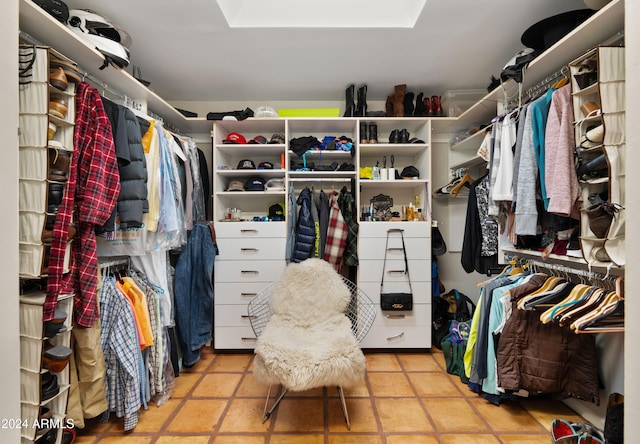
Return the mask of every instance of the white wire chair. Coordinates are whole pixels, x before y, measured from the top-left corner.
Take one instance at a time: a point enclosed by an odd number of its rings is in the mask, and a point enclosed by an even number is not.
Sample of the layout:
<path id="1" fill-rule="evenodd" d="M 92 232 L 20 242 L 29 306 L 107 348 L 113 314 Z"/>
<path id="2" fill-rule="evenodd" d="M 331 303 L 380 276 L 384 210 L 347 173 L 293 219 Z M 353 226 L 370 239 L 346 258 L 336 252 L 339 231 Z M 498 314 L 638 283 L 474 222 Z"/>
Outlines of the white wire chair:
<path id="1" fill-rule="evenodd" d="M 375 305 L 367 295 L 356 285 L 345 277 L 341 276 L 344 284 L 350 291 L 351 297 L 344 314 L 351 320 L 351 330 L 358 343 L 362 342 L 372 326 L 376 316 L 377 310 Z M 254 333 L 258 339 L 267 325 L 273 314 L 270 302 L 271 296 L 278 282 L 274 282 L 258 292 L 248 305 L 248 316 Z M 263 423 L 271 416 L 287 392 L 287 388 L 280 384 L 280 390 L 272 406 L 268 409 L 268 404 L 271 392 L 270 385 L 265 403 Z M 350 424 L 342 386 L 337 386 L 345 419 L 349 430 Z"/>

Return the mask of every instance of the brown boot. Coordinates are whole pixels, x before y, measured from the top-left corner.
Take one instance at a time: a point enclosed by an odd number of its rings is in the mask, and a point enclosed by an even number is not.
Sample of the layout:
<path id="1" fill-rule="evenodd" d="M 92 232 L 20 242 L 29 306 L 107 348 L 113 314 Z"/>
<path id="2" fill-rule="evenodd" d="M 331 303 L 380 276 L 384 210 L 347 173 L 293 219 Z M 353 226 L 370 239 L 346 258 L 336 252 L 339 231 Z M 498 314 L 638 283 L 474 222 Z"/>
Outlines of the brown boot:
<path id="1" fill-rule="evenodd" d="M 394 88 L 393 104 L 394 110 L 394 117 L 404 117 L 404 99 L 406 92 L 406 84 L 399 85 L 395 85 Z"/>
<path id="2" fill-rule="evenodd" d="M 393 96 L 388 96 L 386 100 L 385 107 L 385 116 L 388 117 L 394 117 L 393 100 Z"/>
<path id="3" fill-rule="evenodd" d="M 425 97 L 423 100 L 424 106 L 424 110 L 423 112 L 424 116 L 434 116 L 433 104 L 432 103 L 431 97 Z"/>

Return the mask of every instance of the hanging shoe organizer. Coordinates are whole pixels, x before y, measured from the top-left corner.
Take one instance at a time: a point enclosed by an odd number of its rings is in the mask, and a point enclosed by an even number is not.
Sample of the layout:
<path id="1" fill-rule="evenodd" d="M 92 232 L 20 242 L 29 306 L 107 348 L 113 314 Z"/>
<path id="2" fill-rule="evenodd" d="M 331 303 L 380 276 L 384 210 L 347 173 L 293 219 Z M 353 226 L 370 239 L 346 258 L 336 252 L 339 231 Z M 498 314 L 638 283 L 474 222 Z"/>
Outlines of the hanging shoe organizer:
<path id="1" fill-rule="evenodd" d="M 582 202 L 580 225 L 580 242 L 584 258 L 591 265 L 607 266 L 611 265 L 625 266 L 625 158 L 626 146 L 625 123 L 625 48 L 598 46 L 568 64 L 572 80 L 576 149 L 579 161 L 579 179 L 582 189 Z M 604 217 L 600 200 L 605 202 L 603 209 L 610 217 Z"/>

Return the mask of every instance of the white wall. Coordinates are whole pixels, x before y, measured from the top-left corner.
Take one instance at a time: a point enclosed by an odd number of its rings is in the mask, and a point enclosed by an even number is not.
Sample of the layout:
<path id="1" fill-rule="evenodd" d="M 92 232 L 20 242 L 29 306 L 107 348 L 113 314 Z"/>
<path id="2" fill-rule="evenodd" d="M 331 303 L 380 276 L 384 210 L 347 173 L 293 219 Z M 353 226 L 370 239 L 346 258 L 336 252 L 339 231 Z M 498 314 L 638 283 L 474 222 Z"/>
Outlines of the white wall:
<path id="1" fill-rule="evenodd" d="M 0 70 L 0 85 L 2 85 L 2 105 L 0 109 L 0 134 L 2 134 L 2 160 L 0 164 L 1 207 L 3 212 L 0 233 L 0 281 L 3 287 L 0 296 L 0 353 L 2 360 L 0 374 L 0 391 L 2 398 L 0 405 L 0 419 L 20 419 L 19 329 L 18 296 L 19 287 L 18 282 L 18 141 L 17 133 L 18 123 L 17 57 L 18 37 L 18 0 L 4 0 L 3 5 L 3 12 L 0 16 L 0 55 L 4 67 Z M 16 443 L 20 441 L 20 428 L 0 428 L 0 443 Z"/>
<path id="2" fill-rule="evenodd" d="M 640 416 L 640 358 L 634 338 L 640 337 L 640 300 L 637 293 L 640 288 L 640 231 L 635 223 L 631 223 L 626 235 L 627 264 L 626 268 L 625 335 L 629 346 L 625 348 L 625 434 L 628 442 L 634 442 L 636 438 L 635 422 Z M 631 189 L 626 193 L 627 213 L 627 221 L 640 221 L 640 193 L 634 189 L 640 163 L 640 103 L 638 99 L 640 95 L 640 30 L 638 26 L 640 18 L 640 1 L 626 1 L 625 22 L 626 60 L 627 148 L 627 184 Z"/>

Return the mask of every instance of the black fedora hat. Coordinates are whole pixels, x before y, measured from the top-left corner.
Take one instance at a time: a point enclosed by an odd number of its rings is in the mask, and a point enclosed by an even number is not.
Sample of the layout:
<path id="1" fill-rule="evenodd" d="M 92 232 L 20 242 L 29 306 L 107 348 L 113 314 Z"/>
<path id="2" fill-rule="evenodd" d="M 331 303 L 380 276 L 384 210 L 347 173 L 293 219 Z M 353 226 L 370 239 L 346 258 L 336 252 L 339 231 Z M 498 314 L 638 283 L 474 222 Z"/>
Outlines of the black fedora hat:
<path id="1" fill-rule="evenodd" d="M 521 42 L 527 47 L 538 50 L 546 50 L 562 38 L 595 13 L 595 11 L 590 9 L 582 9 L 570 11 L 546 18 L 534 24 L 525 31 L 521 38 Z"/>

